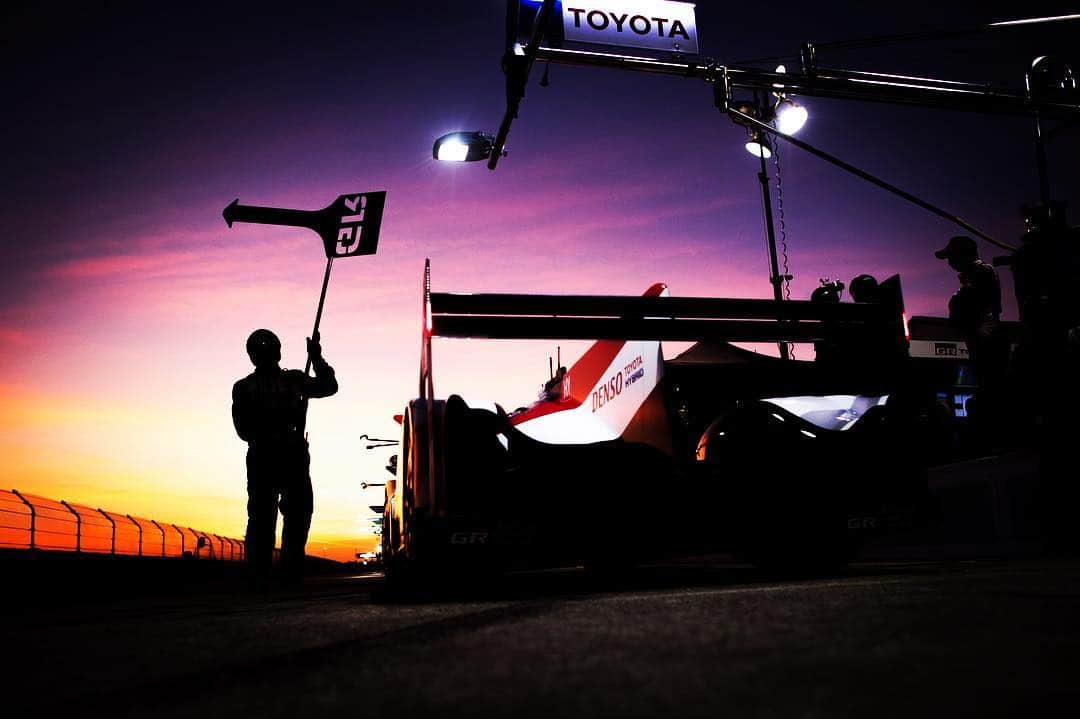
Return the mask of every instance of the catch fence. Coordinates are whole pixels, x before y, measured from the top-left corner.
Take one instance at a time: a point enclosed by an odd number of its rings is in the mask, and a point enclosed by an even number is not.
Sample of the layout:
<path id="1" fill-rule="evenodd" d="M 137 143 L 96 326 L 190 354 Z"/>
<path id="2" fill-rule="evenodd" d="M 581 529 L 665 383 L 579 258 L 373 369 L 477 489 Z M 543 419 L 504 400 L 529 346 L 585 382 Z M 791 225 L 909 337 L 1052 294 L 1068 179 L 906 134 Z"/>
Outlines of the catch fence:
<path id="1" fill-rule="evenodd" d="M 0 490 L 0 549 L 21 549 L 149 557 L 186 557 L 238 561 L 244 559 L 244 541 L 191 528 L 60 500 L 55 500 L 13 490 Z"/>

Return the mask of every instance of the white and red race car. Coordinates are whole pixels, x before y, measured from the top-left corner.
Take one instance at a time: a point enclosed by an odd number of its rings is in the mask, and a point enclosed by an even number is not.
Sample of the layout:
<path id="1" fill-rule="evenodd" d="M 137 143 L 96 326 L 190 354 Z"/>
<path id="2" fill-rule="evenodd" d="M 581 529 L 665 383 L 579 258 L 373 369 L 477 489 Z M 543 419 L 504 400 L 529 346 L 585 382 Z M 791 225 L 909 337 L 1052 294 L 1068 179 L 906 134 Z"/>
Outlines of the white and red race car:
<path id="1" fill-rule="evenodd" d="M 928 398 L 911 386 L 899 278 L 883 282 L 882 302 L 861 304 L 709 298 L 672 298 L 661 283 L 637 297 L 432 293 L 425 267 L 420 395 L 405 407 L 396 478 L 386 484 L 382 554 L 389 577 L 460 566 L 627 565 L 657 556 L 733 549 L 764 566 L 803 570 L 841 565 L 867 533 L 911 523 L 927 491 L 920 456 Z M 600 339 L 568 368 L 559 368 L 533 405 L 508 413 L 497 405 L 471 406 L 458 395 L 434 398 L 430 344 L 433 336 L 540 339 Z M 816 360 L 779 359 L 740 348 L 731 342 L 814 342 Z M 660 345 L 662 341 L 697 341 L 677 358 L 665 361 Z"/>

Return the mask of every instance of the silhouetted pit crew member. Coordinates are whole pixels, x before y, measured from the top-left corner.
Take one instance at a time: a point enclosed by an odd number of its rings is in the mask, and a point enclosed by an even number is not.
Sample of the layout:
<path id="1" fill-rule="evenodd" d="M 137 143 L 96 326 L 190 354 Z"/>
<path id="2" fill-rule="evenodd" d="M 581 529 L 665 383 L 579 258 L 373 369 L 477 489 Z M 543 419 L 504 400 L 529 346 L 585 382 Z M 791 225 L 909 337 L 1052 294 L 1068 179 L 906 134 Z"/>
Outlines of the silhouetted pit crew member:
<path id="1" fill-rule="evenodd" d="M 833 281 L 828 278 L 820 278 L 818 287 L 813 290 L 810 296 L 811 302 L 827 304 L 836 304 L 840 302 L 845 283 L 838 281 Z M 827 364 L 834 364 L 844 356 L 844 347 L 835 340 L 826 339 L 814 343 L 816 362 Z M 829 327 L 833 323 L 825 322 L 825 326 Z"/>
<path id="2" fill-rule="evenodd" d="M 1050 208 L 1040 205 L 1025 205 L 1022 209 L 1025 231 L 1019 248 L 1007 262 L 1012 266 L 1020 319 L 1025 325 L 1029 334 L 1028 348 L 1033 360 L 1031 369 L 1035 374 L 1058 379 L 1062 368 L 1058 366 L 1068 346 L 1070 332 L 1075 332 L 1080 325 L 1080 267 L 1080 228 L 1071 228 L 1065 223 L 1066 202 L 1054 202 Z"/>
<path id="3" fill-rule="evenodd" d="M 568 369 L 564 366 L 560 366 L 553 377 L 545 383 L 541 394 L 543 399 L 550 400 L 556 400 L 563 399 L 564 382 Z"/>
<path id="4" fill-rule="evenodd" d="M 937 258 L 946 260 L 951 268 L 958 272 L 960 287 L 951 297 L 948 304 L 949 319 L 960 331 L 967 346 L 970 360 L 981 392 L 975 402 L 977 413 L 981 412 L 985 420 L 990 420 L 996 410 L 1002 384 L 1009 361 L 1009 342 L 1000 325 L 1001 303 L 1000 283 L 996 269 L 979 258 L 975 240 L 967 236 L 953 236 L 945 247 L 935 252 Z"/>
<path id="5" fill-rule="evenodd" d="M 868 303 L 880 301 L 880 293 L 879 284 L 874 276 L 867 274 L 860 274 L 852 279 L 849 286 L 849 293 L 853 301 L 857 303 Z"/>
<path id="6" fill-rule="evenodd" d="M 1080 404 L 1080 280 L 1080 227 L 1070 227 L 1066 221 L 1067 203 L 1053 202 L 1049 205 L 1025 205 L 1022 209 L 1025 227 L 1019 248 L 1010 258 L 1020 318 L 1024 333 L 1015 361 L 1015 370 L 1024 414 L 1034 422 L 1034 445 L 1040 450 L 1040 483 L 1042 522 L 1048 538 L 1048 551 L 1080 555 L 1080 526 L 1075 519 L 1075 508 L 1080 502 L 1080 484 L 1076 480 L 1076 441 L 1080 434 L 1080 421 L 1076 409 Z"/>
<path id="7" fill-rule="evenodd" d="M 339 389 L 334 371 L 322 357 L 318 335 L 307 340 L 307 348 L 316 376 L 310 377 L 301 371 L 280 368 L 280 342 L 274 332 L 259 328 L 247 339 L 246 350 L 256 370 L 234 384 L 232 392 L 232 415 L 237 434 L 250 445 L 247 454 L 248 521 L 246 539 L 246 557 L 254 579 L 261 582 L 268 579 L 271 567 L 278 507 L 283 515 L 281 565 L 282 579 L 295 582 L 300 577 L 313 508 L 313 496 L 309 470 L 310 458 L 305 433 L 307 399 L 331 396 Z"/>

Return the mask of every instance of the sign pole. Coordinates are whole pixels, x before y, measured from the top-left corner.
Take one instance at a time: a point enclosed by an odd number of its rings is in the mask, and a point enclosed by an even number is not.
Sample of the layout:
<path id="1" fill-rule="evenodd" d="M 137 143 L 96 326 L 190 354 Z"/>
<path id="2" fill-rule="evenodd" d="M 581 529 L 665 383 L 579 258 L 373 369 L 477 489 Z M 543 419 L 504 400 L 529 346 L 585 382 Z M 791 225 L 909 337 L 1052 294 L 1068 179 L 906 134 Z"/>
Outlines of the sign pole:
<path id="1" fill-rule="evenodd" d="M 375 254 L 377 246 L 386 193 L 385 191 L 343 194 L 322 210 L 309 210 L 241 205 L 238 198 L 228 205 L 221 214 L 230 228 L 234 222 L 281 225 L 306 228 L 315 231 L 322 239 L 327 259 L 311 340 L 317 342 L 333 262 L 335 258 Z M 309 353 L 304 374 L 310 374 L 312 363 Z"/>
<path id="2" fill-rule="evenodd" d="M 326 265 L 318 306 L 311 337 L 312 341 L 318 341 L 319 337 L 319 328 L 323 311 L 331 271 L 334 259 L 334 257 L 328 257 Z M 312 362 L 309 354 L 305 368 L 305 375 L 309 374 Z"/>

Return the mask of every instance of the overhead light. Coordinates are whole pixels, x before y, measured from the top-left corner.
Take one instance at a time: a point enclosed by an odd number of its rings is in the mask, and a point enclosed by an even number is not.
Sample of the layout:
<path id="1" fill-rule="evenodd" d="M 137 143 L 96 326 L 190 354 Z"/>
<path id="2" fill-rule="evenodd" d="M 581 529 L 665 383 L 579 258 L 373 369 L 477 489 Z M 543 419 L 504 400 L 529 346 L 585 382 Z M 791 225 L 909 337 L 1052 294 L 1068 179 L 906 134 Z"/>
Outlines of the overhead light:
<path id="1" fill-rule="evenodd" d="M 782 133 L 791 135 L 797 133 L 804 125 L 808 118 L 808 113 L 806 109 L 789 98 L 780 98 L 775 111 L 776 123 L 777 129 Z"/>
<path id="2" fill-rule="evenodd" d="M 442 161 L 462 162 L 466 161 L 468 154 L 469 146 L 455 137 L 444 142 L 437 147 L 434 152 L 435 159 Z"/>
<path id="3" fill-rule="evenodd" d="M 780 74 L 786 73 L 786 65 L 780 64 L 775 68 L 775 73 Z M 773 88 L 779 91 L 783 91 L 784 85 L 779 83 L 774 83 Z"/>
<path id="4" fill-rule="evenodd" d="M 772 150 L 767 138 L 756 131 L 753 131 L 750 142 L 749 140 L 745 145 L 746 150 L 753 156 L 768 159 L 772 157 Z"/>
<path id="5" fill-rule="evenodd" d="M 435 160 L 453 162 L 467 162 L 485 160 L 490 156 L 495 137 L 482 132 L 475 131 L 473 132 L 456 132 L 443 135 L 436 140 L 433 146 L 433 156 Z"/>

